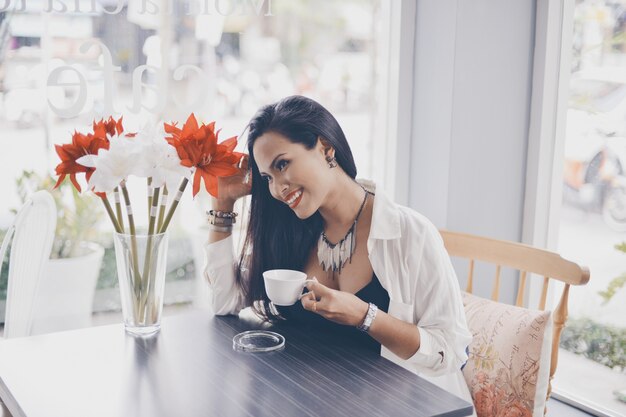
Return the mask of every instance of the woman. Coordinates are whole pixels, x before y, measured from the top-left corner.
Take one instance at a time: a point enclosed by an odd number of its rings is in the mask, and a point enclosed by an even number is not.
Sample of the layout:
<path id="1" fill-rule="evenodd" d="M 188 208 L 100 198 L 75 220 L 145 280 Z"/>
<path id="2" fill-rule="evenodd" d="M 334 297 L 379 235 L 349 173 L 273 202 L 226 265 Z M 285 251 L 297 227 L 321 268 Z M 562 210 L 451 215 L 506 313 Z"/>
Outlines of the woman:
<path id="1" fill-rule="evenodd" d="M 437 229 L 424 217 L 413 210 L 393 203 L 371 183 L 356 181 L 356 167 L 344 134 L 334 117 L 317 102 L 301 96 L 292 96 L 262 108 L 250 122 L 248 144 L 251 185 L 244 178 L 244 168 L 238 176 L 219 179 L 219 199 L 214 200 L 209 218 L 212 228 L 206 249 L 208 262 L 205 272 L 212 290 L 213 306 L 216 314 L 235 314 L 248 305 L 269 321 L 281 316 L 287 319 L 364 338 L 384 356 L 470 401 L 470 395 L 460 370 L 467 359 L 466 349 L 472 339 L 466 325 L 458 282 Z M 267 298 L 262 277 L 263 271 L 279 268 L 302 270 L 316 281 L 307 284 L 308 291 L 293 307 L 274 307 Z M 233 211 L 235 200 L 251 192 L 250 221 L 241 259 L 236 266 L 230 233 L 236 215 Z"/>

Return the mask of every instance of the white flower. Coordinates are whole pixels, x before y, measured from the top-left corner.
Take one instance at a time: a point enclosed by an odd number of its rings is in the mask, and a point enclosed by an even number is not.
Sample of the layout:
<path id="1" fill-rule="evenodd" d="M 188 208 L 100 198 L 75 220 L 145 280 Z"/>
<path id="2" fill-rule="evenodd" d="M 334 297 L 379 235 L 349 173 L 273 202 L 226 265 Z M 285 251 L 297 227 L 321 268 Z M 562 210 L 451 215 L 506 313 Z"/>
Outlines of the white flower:
<path id="1" fill-rule="evenodd" d="M 138 164 L 142 157 L 141 152 L 141 148 L 130 138 L 123 136 L 117 136 L 110 139 L 110 146 L 108 150 L 104 149 L 99 150 L 98 155 L 87 155 L 77 159 L 77 162 L 83 166 L 95 168 L 95 169 L 88 182 L 89 188 L 97 192 L 110 192 L 131 174 L 133 174 Z"/>
<path id="2" fill-rule="evenodd" d="M 157 126 L 146 126 L 133 138 L 141 149 L 142 159 L 141 163 L 137 164 L 134 174 L 139 176 L 152 178 L 152 187 L 161 187 L 166 184 L 170 191 L 177 189 L 183 177 L 188 177 L 191 173 L 190 168 L 182 166 L 180 159 L 175 148 L 169 144 L 165 139 L 166 134 L 163 129 L 162 122 Z"/>
<path id="3" fill-rule="evenodd" d="M 95 155 L 85 155 L 77 160 L 78 164 L 95 169 L 88 182 L 89 188 L 97 192 L 110 192 L 131 175 L 147 178 L 152 177 L 152 187 L 161 187 L 166 184 L 169 190 L 177 190 L 182 178 L 191 175 L 191 169 L 183 166 L 175 148 L 167 143 L 165 139 L 166 134 L 161 123 L 156 127 L 147 125 L 138 133 L 134 136 L 118 136 L 110 137 L 110 146 L 108 150 L 102 149 Z"/>

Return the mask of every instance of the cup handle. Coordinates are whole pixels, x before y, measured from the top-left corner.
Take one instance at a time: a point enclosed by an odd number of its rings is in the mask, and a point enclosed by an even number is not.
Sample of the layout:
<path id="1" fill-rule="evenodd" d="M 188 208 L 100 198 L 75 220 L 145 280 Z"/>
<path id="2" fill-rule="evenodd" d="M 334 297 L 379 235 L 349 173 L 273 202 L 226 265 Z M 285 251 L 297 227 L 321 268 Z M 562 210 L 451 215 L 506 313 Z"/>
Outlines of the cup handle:
<path id="1" fill-rule="evenodd" d="M 303 291 L 306 286 L 306 283 L 309 282 L 317 282 L 316 276 L 311 279 L 306 279 L 302 284 L 302 290 L 300 291 Z M 304 295 L 308 294 L 308 290 L 306 293 L 301 293 L 299 297 L 298 298 L 299 301 Z"/>

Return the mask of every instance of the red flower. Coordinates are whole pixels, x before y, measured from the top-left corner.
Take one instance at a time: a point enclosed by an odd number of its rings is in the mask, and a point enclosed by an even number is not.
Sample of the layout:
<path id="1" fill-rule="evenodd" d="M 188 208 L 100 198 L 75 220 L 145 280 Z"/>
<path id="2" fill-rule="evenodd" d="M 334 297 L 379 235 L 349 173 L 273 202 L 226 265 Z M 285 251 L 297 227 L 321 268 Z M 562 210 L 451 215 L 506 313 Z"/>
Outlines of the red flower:
<path id="1" fill-rule="evenodd" d="M 94 136 L 100 138 L 106 139 L 107 135 L 111 136 L 118 135 L 119 137 L 124 130 L 122 125 L 122 121 L 123 117 L 120 117 L 117 121 L 110 117 L 106 122 L 102 118 L 98 123 L 94 120 L 93 124 L 93 128 Z"/>
<path id="2" fill-rule="evenodd" d="M 238 170 L 236 166 L 244 155 L 234 151 L 237 144 L 237 137 L 232 137 L 218 144 L 219 131 L 215 132 L 215 121 L 207 125 L 203 124 L 199 126 L 193 112 L 184 124 L 183 129 L 177 128 L 175 124 L 165 124 L 165 131 L 173 136 L 166 138 L 170 145 L 175 146 L 182 165 L 188 167 L 195 167 L 195 172 L 193 180 L 193 197 L 199 192 L 201 179 L 204 180 L 206 190 L 214 197 L 218 197 L 218 177 L 228 176 L 236 174 Z"/>
<path id="3" fill-rule="evenodd" d="M 106 136 L 98 137 L 92 134 L 85 135 L 75 131 L 73 135 L 71 144 L 55 145 L 56 151 L 62 162 L 55 168 L 56 173 L 59 177 L 54 189 L 60 185 L 68 174 L 71 181 L 80 193 L 81 188 L 76 179 L 76 174 L 84 172 L 88 181 L 95 168 L 86 167 L 77 163 L 76 160 L 85 155 L 91 154 L 96 155 L 100 149 L 109 149 L 109 141 Z"/>
<path id="4" fill-rule="evenodd" d="M 86 167 L 77 163 L 76 160 L 85 155 L 97 155 L 100 149 L 109 149 L 109 141 L 108 136 L 121 135 L 124 130 L 122 124 L 122 116 L 117 121 L 110 117 L 106 122 L 103 118 L 99 122 L 93 121 L 93 133 L 83 134 L 75 131 L 73 135 L 71 144 L 55 145 L 55 149 L 62 162 L 55 168 L 56 174 L 60 176 L 54 188 L 58 187 L 68 174 L 71 181 L 80 193 L 81 188 L 76 179 L 76 174 L 85 172 L 88 182 L 95 169 Z M 128 134 L 125 136 L 134 136 L 134 134 Z M 100 196 L 103 193 L 95 193 Z"/>

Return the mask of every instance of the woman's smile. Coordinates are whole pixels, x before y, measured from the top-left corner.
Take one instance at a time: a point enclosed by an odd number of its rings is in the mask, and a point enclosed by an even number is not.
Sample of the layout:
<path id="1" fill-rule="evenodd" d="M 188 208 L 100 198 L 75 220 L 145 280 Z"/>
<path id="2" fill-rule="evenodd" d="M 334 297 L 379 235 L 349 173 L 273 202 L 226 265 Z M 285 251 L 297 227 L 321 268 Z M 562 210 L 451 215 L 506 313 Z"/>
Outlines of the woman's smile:
<path id="1" fill-rule="evenodd" d="M 286 204 L 288 204 L 291 209 L 295 209 L 298 205 L 302 199 L 303 192 L 301 188 L 289 194 L 284 200 Z"/>

